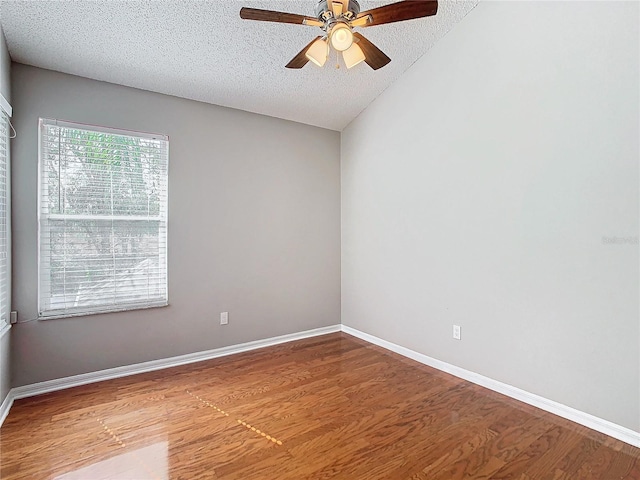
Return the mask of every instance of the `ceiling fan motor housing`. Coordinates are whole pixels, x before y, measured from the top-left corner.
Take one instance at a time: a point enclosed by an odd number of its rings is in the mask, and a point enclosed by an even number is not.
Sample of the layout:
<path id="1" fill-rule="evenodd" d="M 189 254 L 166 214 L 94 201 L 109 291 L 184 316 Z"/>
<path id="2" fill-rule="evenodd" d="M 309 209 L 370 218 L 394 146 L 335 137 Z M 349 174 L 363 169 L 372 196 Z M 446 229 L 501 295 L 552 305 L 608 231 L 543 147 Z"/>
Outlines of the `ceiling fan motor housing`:
<path id="1" fill-rule="evenodd" d="M 333 12 L 330 0 L 319 0 L 315 10 L 316 15 L 319 20 L 325 22 L 334 18 L 333 16 Z M 355 19 L 360 12 L 360 6 L 357 0 L 341 0 L 344 6 L 342 16 L 349 20 Z"/>

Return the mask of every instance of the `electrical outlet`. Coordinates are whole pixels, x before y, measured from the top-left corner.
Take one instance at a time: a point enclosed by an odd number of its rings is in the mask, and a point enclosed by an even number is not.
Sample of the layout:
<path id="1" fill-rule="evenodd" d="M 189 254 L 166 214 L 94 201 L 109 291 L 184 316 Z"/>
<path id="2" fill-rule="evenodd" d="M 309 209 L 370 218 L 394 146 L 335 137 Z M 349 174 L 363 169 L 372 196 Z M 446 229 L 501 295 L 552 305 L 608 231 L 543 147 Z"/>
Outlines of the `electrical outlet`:
<path id="1" fill-rule="evenodd" d="M 222 312 L 220 315 L 220 324 L 223 325 L 227 325 L 228 323 L 228 316 L 229 316 L 228 312 Z"/>
<path id="2" fill-rule="evenodd" d="M 461 340 L 461 327 L 457 325 L 453 325 L 453 338 L 459 340 Z"/>

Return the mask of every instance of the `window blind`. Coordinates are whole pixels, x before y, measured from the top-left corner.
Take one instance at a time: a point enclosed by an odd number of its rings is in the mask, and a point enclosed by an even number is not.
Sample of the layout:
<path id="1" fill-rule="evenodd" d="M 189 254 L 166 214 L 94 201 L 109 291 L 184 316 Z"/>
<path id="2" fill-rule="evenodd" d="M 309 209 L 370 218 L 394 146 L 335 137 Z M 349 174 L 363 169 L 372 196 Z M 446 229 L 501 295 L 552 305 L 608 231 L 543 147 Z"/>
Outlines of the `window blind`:
<path id="1" fill-rule="evenodd" d="M 167 305 L 167 220 L 168 136 L 139 133 L 103 127 L 95 127 L 48 119 L 40 119 L 39 146 L 39 316 L 44 317 L 71 316 Z"/>
<path id="2" fill-rule="evenodd" d="M 7 113 L 0 107 L 0 330 L 9 323 L 10 303 L 10 214 L 9 206 L 10 204 L 9 195 L 10 191 L 9 186 L 9 119 Z"/>

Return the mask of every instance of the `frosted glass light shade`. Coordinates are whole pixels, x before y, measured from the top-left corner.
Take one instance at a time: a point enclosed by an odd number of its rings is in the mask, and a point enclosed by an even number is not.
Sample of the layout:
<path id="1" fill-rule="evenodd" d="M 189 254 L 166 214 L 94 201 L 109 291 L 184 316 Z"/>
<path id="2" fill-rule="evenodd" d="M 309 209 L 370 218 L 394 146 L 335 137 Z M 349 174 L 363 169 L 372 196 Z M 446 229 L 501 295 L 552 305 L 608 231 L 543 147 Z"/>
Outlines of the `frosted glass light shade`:
<path id="1" fill-rule="evenodd" d="M 350 28 L 347 24 L 343 23 L 338 23 L 332 28 L 330 37 L 331 39 L 331 44 L 335 50 L 340 51 L 345 51 L 351 47 L 353 43 L 353 34 Z"/>
<path id="2" fill-rule="evenodd" d="M 353 43 L 350 48 L 349 48 L 343 52 L 343 57 L 346 67 L 349 69 L 357 65 L 365 60 L 365 56 L 361 48 L 355 43 Z"/>
<path id="3" fill-rule="evenodd" d="M 323 39 L 318 39 L 313 43 L 307 51 L 305 55 L 307 59 L 308 59 L 318 66 L 323 67 L 328 57 L 328 46 L 327 42 Z"/>

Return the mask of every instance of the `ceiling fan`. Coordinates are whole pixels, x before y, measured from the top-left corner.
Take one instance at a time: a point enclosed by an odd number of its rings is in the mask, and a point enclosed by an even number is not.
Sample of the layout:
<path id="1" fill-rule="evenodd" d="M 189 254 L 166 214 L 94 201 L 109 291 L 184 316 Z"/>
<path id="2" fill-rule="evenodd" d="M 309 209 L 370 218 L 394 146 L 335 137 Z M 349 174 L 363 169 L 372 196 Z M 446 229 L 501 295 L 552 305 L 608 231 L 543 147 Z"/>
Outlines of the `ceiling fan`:
<path id="1" fill-rule="evenodd" d="M 438 0 L 406 0 L 361 12 L 358 0 L 319 0 L 315 8 L 316 18 L 296 14 L 243 7 L 239 13 L 242 19 L 314 26 L 320 27 L 324 33 L 313 40 L 286 65 L 287 68 L 300 69 L 310 61 L 321 67 L 325 64 L 330 52 L 330 46 L 341 53 L 347 69 L 365 61 L 372 69 L 376 70 L 388 64 L 392 60 L 377 47 L 358 32 L 353 32 L 353 27 L 368 27 L 435 15 L 438 7 Z"/>

